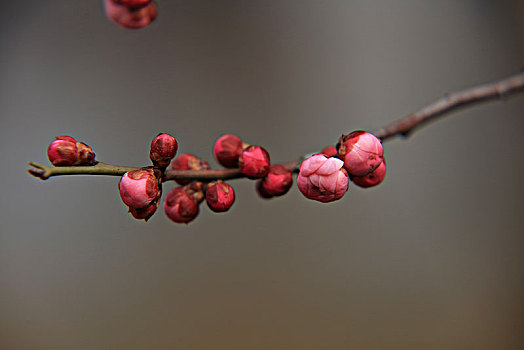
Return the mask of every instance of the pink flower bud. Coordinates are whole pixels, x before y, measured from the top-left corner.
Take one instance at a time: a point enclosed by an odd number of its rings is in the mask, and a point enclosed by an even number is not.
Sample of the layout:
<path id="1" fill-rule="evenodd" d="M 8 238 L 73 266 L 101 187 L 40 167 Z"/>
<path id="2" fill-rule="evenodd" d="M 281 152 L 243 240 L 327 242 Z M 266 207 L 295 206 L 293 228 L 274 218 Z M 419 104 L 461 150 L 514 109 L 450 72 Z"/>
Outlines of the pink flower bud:
<path id="1" fill-rule="evenodd" d="M 326 146 L 321 152 L 321 154 L 323 154 L 327 157 L 331 157 L 336 156 L 338 152 L 335 146 Z"/>
<path id="2" fill-rule="evenodd" d="M 177 223 L 188 223 L 196 218 L 199 212 L 198 204 L 196 200 L 184 190 L 184 187 L 177 187 L 169 191 L 166 197 L 164 205 L 164 209 L 167 216 L 173 221 Z"/>
<path id="3" fill-rule="evenodd" d="M 270 163 L 270 158 L 268 152 L 263 148 L 259 146 L 252 145 L 244 149 L 241 154 L 238 161 L 239 167 L 242 173 L 247 177 L 252 179 L 261 178 L 267 175 L 269 171 Z"/>
<path id="4" fill-rule="evenodd" d="M 355 131 L 347 135 L 342 135 L 337 146 L 339 157 L 344 160 L 344 166 L 350 175 L 355 176 L 363 176 L 375 170 L 383 161 L 383 148 L 380 140 L 372 134 L 359 130 L 361 131 Z"/>
<path id="5" fill-rule="evenodd" d="M 240 138 L 231 134 L 227 134 L 220 137 L 215 143 L 213 150 L 214 155 L 216 159 L 222 166 L 230 168 L 234 168 L 238 166 L 238 160 L 241 153 L 243 149 L 243 143 Z"/>
<path id="6" fill-rule="evenodd" d="M 51 163 L 55 166 L 70 166 L 74 164 L 77 159 L 77 140 L 69 136 L 58 136 L 48 147 L 47 151 L 48 157 Z"/>
<path id="7" fill-rule="evenodd" d="M 346 171 L 343 167 L 343 163 L 340 159 L 332 157 L 327 159 L 326 156 L 319 154 L 311 157 L 303 161 L 301 165 L 299 174 L 297 178 L 297 184 L 301 192 L 305 197 L 322 202 L 329 202 L 337 200 L 343 197 L 348 188 L 348 176 Z"/>
<path id="8" fill-rule="evenodd" d="M 373 171 L 366 175 L 358 177 L 351 177 L 351 180 L 358 186 L 366 188 L 375 186 L 381 183 L 384 179 L 386 174 L 386 170 L 385 161 L 384 161 Z"/>
<path id="9" fill-rule="evenodd" d="M 48 157 L 51 163 L 56 166 L 89 165 L 94 165 L 95 154 L 89 146 L 69 136 L 58 136 L 48 147 L 47 154 L 48 152 Z"/>
<path id="10" fill-rule="evenodd" d="M 216 183 L 211 183 L 207 186 L 206 195 L 206 202 L 208 206 L 212 211 L 217 212 L 224 212 L 230 209 L 234 202 L 235 196 L 233 188 L 229 185 L 225 183 L 221 182 L 214 182 Z"/>
<path id="11" fill-rule="evenodd" d="M 122 177 L 119 183 L 119 189 L 121 198 L 126 205 L 133 208 L 143 208 L 147 206 L 152 202 L 159 199 L 161 195 L 161 176 L 159 171 L 149 168 L 143 168 L 141 169 L 135 170 L 125 173 Z"/>
<path id="12" fill-rule="evenodd" d="M 141 7 L 134 7 L 119 3 L 114 0 L 104 0 L 105 13 L 108 18 L 115 23 L 123 27 L 131 29 L 137 29 L 142 28 L 150 24 L 157 16 L 157 9 L 156 4 L 152 1 Z"/>
<path id="13" fill-rule="evenodd" d="M 151 216 L 155 213 L 158 207 L 158 201 L 152 201 L 147 207 L 143 208 L 137 208 L 129 207 L 129 211 L 135 219 L 148 221 Z"/>
<path id="14" fill-rule="evenodd" d="M 271 165 L 267 176 L 260 180 L 257 186 L 257 190 L 259 194 L 264 198 L 270 198 L 274 196 L 280 196 L 286 194 L 292 186 L 293 180 L 292 173 L 282 165 L 278 164 L 274 165 Z"/>
<path id="15" fill-rule="evenodd" d="M 171 168 L 174 170 L 205 170 L 210 169 L 209 164 L 205 161 L 192 154 L 187 153 L 183 153 L 176 157 L 171 164 Z M 176 182 L 182 185 L 187 184 L 191 182 L 191 180 L 178 180 L 177 178 Z"/>
<path id="16" fill-rule="evenodd" d="M 172 136 L 168 134 L 161 133 L 153 139 L 151 144 L 150 153 L 150 158 L 154 166 L 163 168 L 167 167 L 176 154 L 178 147 L 176 139 Z"/>

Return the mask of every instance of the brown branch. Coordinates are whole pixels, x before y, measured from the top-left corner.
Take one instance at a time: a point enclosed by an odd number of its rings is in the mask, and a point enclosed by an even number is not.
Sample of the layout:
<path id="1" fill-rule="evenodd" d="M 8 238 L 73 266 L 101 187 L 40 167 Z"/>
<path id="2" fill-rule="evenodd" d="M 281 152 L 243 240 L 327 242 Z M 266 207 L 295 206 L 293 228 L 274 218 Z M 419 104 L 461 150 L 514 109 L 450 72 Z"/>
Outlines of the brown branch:
<path id="1" fill-rule="evenodd" d="M 458 92 L 449 94 L 426 107 L 408 116 L 393 122 L 379 129 L 371 132 L 384 141 L 398 135 L 406 137 L 416 129 L 426 124 L 461 108 L 469 107 L 484 102 L 505 99 L 524 91 L 524 73 L 520 73 L 502 80 L 482 85 Z"/>
<path id="2" fill-rule="evenodd" d="M 524 91 L 524 73 L 520 73 L 499 81 L 475 87 L 448 95 L 438 100 L 432 104 L 406 117 L 393 122 L 377 130 L 371 132 L 384 141 L 388 140 L 397 135 L 406 136 L 428 122 L 433 121 L 458 109 L 475 105 L 484 102 L 508 98 Z M 126 172 L 139 168 L 133 167 L 116 166 L 99 162 L 92 166 L 46 166 L 30 162 L 29 165 L 33 167 L 27 171 L 32 175 L 45 180 L 52 176 L 69 175 L 104 175 L 121 176 Z M 246 177 L 237 169 L 214 169 L 197 171 L 189 170 L 178 170 L 166 169 L 163 181 L 176 180 L 193 180 L 206 181 L 235 179 Z M 293 172 L 297 172 L 302 159 L 281 164 Z"/>

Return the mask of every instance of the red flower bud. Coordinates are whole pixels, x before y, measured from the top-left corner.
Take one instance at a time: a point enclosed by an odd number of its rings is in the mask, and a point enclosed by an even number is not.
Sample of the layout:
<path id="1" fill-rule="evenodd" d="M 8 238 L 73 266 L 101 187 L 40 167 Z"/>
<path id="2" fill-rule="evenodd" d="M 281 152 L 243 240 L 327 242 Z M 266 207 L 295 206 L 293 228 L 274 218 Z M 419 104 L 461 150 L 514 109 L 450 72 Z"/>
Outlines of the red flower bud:
<path id="1" fill-rule="evenodd" d="M 149 4 L 152 0 L 113 0 L 113 2 L 132 8 L 138 8 L 143 7 Z"/>
<path id="2" fill-rule="evenodd" d="M 244 149 L 241 154 L 239 158 L 239 167 L 242 173 L 248 177 L 252 179 L 261 178 L 267 175 L 269 171 L 270 163 L 270 158 L 268 152 L 263 148 L 259 146 L 252 145 Z"/>
<path id="3" fill-rule="evenodd" d="M 375 170 L 383 161 L 383 148 L 379 139 L 371 134 L 361 130 L 359 131 L 355 131 L 347 135 L 342 135 L 337 146 L 339 158 L 341 158 L 344 162 L 344 166 L 350 175 L 355 176 L 363 176 Z"/>
<path id="4" fill-rule="evenodd" d="M 134 7 L 119 3 L 114 0 L 104 0 L 106 16 L 115 23 L 123 27 L 131 29 L 137 29 L 142 28 L 150 24 L 157 16 L 157 9 L 156 4 L 152 1 L 141 7 Z"/>
<path id="5" fill-rule="evenodd" d="M 147 207 L 143 208 L 137 208 L 129 207 L 129 211 L 135 219 L 148 221 L 151 216 L 155 213 L 158 207 L 158 201 L 152 201 Z"/>
<path id="6" fill-rule="evenodd" d="M 335 146 L 326 146 L 321 152 L 321 154 L 323 154 L 327 157 L 331 157 L 336 156 L 338 152 Z"/>
<path id="7" fill-rule="evenodd" d="M 230 209 L 234 202 L 235 196 L 233 188 L 229 185 L 225 183 L 221 182 L 217 182 L 208 184 L 206 192 L 206 201 L 208 206 L 212 211 L 217 212 L 224 212 Z"/>
<path id="8" fill-rule="evenodd" d="M 150 153 L 150 158 L 154 166 L 163 168 L 167 167 L 176 154 L 178 147 L 176 139 L 172 136 L 168 134 L 160 133 L 153 140 L 151 144 Z"/>
<path id="9" fill-rule="evenodd" d="M 58 166 L 85 165 L 90 165 L 94 164 L 95 154 L 89 146 L 69 136 L 58 136 L 48 147 L 47 153 L 50 161 L 53 165 Z"/>
<path id="10" fill-rule="evenodd" d="M 368 174 L 363 176 L 357 177 L 351 177 L 351 180 L 357 185 L 366 188 L 375 186 L 379 184 L 384 180 L 386 173 L 386 169 L 385 162 L 382 162 L 375 170 Z"/>
<path id="11" fill-rule="evenodd" d="M 215 143 L 213 150 L 214 155 L 216 159 L 222 166 L 230 168 L 234 168 L 238 166 L 238 160 L 241 153 L 243 149 L 243 143 L 240 138 L 231 134 L 227 134 L 220 137 Z"/>
<path id="12" fill-rule="evenodd" d="M 303 161 L 301 165 L 299 174 L 297 178 L 297 184 L 301 192 L 305 197 L 322 202 L 329 202 L 337 200 L 343 197 L 347 190 L 349 181 L 347 173 L 343 167 L 343 163 L 340 159 L 332 157 L 327 159 L 322 153 L 311 157 Z"/>
<path id="13" fill-rule="evenodd" d="M 286 194 L 292 186 L 293 180 L 292 173 L 282 165 L 278 164 L 274 165 L 271 165 L 267 176 L 260 180 L 257 186 L 257 190 L 260 196 L 264 198 L 270 198 L 274 196 L 280 196 Z"/>
<path id="14" fill-rule="evenodd" d="M 121 198 L 126 205 L 133 208 L 146 208 L 150 203 L 159 199 L 161 195 L 161 175 L 159 171 L 151 168 L 143 168 L 141 169 L 135 170 L 125 173 L 122 177 L 119 183 L 119 189 Z"/>
<path id="15" fill-rule="evenodd" d="M 58 136 L 48 147 L 47 151 L 48 157 L 51 163 L 55 166 L 71 166 L 76 162 L 77 158 L 77 147 L 76 145 L 77 141 L 73 138 L 69 136 Z"/>
<path id="16" fill-rule="evenodd" d="M 166 197 L 164 205 L 164 209 L 167 216 L 172 220 L 177 223 L 188 223 L 194 219 L 195 219 L 199 212 L 198 202 L 189 194 L 184 190 L 184 187 L 177 187 L 169 191 Z"/>
<path id="17" fill-rule="evenodd" d="M 183 153 L 176 157 L 171 164 L 171 168 L 174 170 L 205 170 L 210 169 L 209 164 L 205 161 L 192 154 L 187 153 Z M 182 185 L 187 184 L 191 182 L 191 180 L 178 180 L 177 178 L 176 182 Z"/>

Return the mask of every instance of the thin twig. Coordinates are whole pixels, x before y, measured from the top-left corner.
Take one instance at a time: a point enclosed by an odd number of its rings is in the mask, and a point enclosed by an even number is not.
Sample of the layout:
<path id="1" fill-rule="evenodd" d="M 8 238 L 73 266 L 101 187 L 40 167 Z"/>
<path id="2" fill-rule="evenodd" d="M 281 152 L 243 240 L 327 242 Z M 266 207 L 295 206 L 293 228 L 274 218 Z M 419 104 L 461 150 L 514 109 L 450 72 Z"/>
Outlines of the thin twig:
<path id="1" fill-rule="evenodd" d="M 406 117 L 393 122 L 373 132 L 378 137 L 383 141 L 388 140 L 397 135 L 406 136 L 428 122 L 433 121 L 458 109 L 475 105 L 483 102 L 506 99 L 524 91 L 524 73 L 520 73 L 505 79 L 447 95 L 428 106 Z M 121 176 L 126 172 L 139 168 L 133 167 L 116 166 L 99 162 L 92 166 L 46 166 L 30 162 L 29 165 L 33 167 L 27 171 L 32 175 L 45 180 L 52 176 L 69 175 L 104 175 Z M 183 170 L 166 169 L 163 181 L 185 179 L 205 181 L 234 179 L 246 177 L 237 169 Z M 302 160 L 282 163 L 286 168 L 296 173 Z"/>
<path id="2" fill-rule="evenodd" d="M 513 95 L 524 91 L 524 73 L 520 73 L 504 79 L 491 83 L 482 85 L 458 92 L 449 94 L 440 99 L 428 106 L 408 116 L 393 122 L 373 132 L 371 132 L 384 141 L 398 135 L 406 137 L 416 129 L 430 121 L 433 121 L 458 109 L 489 101 L 506 99 Z"/>

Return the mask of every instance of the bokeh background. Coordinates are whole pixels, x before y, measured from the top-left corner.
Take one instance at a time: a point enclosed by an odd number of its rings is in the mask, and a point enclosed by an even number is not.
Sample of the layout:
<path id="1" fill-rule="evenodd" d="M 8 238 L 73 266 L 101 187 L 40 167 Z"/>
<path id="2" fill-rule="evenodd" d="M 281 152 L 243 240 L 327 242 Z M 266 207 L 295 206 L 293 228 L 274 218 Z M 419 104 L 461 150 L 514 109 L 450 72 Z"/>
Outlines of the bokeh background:
<path id="1" fill-rule="evenodd" d="M 226 132 L 235 133 L 251 143 L 265 145 L 275 162 L 289 160 L 336 142 L 341 133 L 361 128 L 373 129 L 405 115 L 450 92 L 514 74 L 522 68 L 524 53 L 524 6 L 519 0 L 422 0 L 272 1 L 246 0 L 166 0 L 159 2 L 159 17 L 150 27 L 136 31 L 123 30 L 105 19 L 100 1 L 3 1 L 0 16 L 0 180 L 0 349 L 524 349 L 524 161 L 524 98 L 475 107 L 423 128 L 406 140 L 395 139 L 384 145 L 389 168 L 385 183 L 369 191 L 352 186 L 343 201 L 324 205 L 304 199 L 295 187 L 286 197 L 266 201 L 256 197 L 253 181 L 235 180 L 237 201 L 228 214 L 213 214 L 203 205 L 198 219 L 189 225 L 176 225 L 160 211 L 147 224 L 133 220 L 119 199 L 116 177 L 70 176 L 41 181 L 26 174 L 28 161 L 46 162 L 46 148 L 55 135 L 69 134 L 93 146 L 99 160 L 120 165 L 147 166 L 149 141 L 160 131 L 174 134 L 180 143 L 179 151 L 195 153 L 213 162 L 211 148 L 216 138 Z"/>

